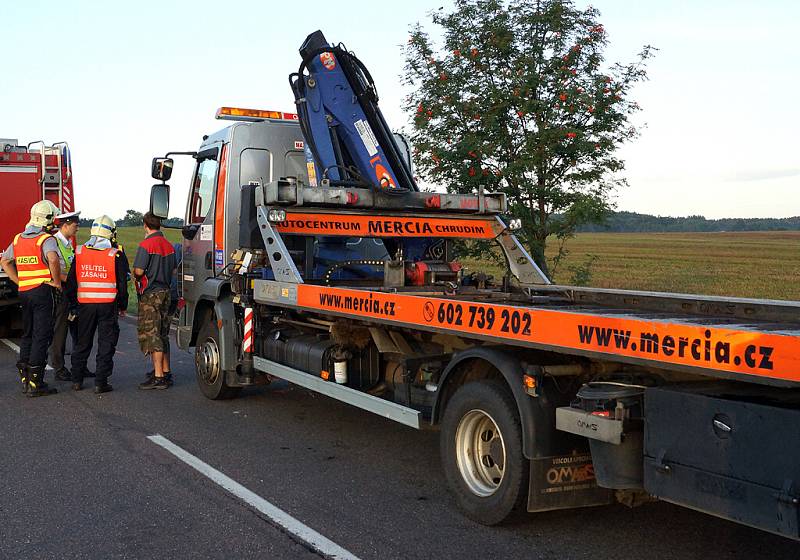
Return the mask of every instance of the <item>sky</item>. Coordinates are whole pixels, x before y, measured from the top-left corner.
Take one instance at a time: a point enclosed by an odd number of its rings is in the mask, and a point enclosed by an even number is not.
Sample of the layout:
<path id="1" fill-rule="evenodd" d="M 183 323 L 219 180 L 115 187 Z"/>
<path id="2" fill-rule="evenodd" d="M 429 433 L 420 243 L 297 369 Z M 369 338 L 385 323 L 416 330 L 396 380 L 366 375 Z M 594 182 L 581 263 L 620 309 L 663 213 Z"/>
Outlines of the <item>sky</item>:
<path id="1" fill-rule="evenodd" d="M 298 49 L 307 34 L 321 28 L 330 42 L 342 42 L 364 62 L 376 81 L 383 113 L 393 129 L 408 124 L 401 107 L 405 92 L 400 82 L 409 27 L 418 22 L 431 31 L 429 11 L 453 5 L 448 1 L 356 2 L 170 1 L 106 2 L 13 0 L 4 4 L 0 18 L 0 41 L 4 51 L 0 67 L 0 138 L 70 142 L 77 206 L 88 218 L 104 213 L 119 218 L 129 209 L 146 210 L 149 197 L 151 157 L 171 151 L 195 151 L 204 135 L 225 127 L 226 122 L 213 120 L 217 107 L 228 106 L 294 111 L 288 76 L 300 66 Z M 631 61 L 645 43 L 660 49 L 649 65 L 649 81 L 638 85 L 631 96 L 644 108 L 635 118 L 645 127 L 639 139 L 621 149 L 629 185 L 615 195 L 616 209 L 666 216 L 704 215 L 708 218 L 739 217 L 784 217 L 800 215 L 800 44 L 797 40 L 800 1 L 644 1 L 600 0 L 593 2 L 609 35 L 608 61 Z M 178 160 L 172 181 L 172 215 L 182 215 L 191 172 L 189 160 Z"/>

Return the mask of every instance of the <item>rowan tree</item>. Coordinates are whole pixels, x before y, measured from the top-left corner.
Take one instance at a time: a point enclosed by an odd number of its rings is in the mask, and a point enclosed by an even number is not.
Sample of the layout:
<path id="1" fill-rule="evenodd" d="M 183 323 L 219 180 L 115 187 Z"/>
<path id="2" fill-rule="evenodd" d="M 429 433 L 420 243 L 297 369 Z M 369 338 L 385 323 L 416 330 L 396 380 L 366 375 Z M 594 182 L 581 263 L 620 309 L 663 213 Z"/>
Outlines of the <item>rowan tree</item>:
<path id="1" fill-rule="evenodd" d="M 506 193 L 511 214 L 522 221 L 519 236 L 541 268 L 550 275 L 545 256 L 546 241 L 551 234 L 561 240 L 559 255 L 563 254 L 563 241 L 572 236 L 580 224 L 600 221 L 613 206 L 612 193 L 626 182 L 620 175 L 625 165 L 617 154 L 619 147 L 640 133 L 630 118 L 640 107 L 629 98 L 632 86 L 646 77 L 645 63 L 654 50 L 646 45 L 631 63 L 607 63 L 603 56 L 609 40 L 595 8 L 578 9 L 571 0 L 456 0 L 453 12 L 437 11 L 431 13 L 432 22 L 442 34 L 438 46 L 420 23 L 413 27 L 406 51 L 404 81 L 412 91 L 406 99 L 405 109 L 414 115 L 410 136 L 415 149 L 418 172 L 425 181 L 444 186 L 449 192 L 474 193 L 482 186 L 487 190 Z"/>

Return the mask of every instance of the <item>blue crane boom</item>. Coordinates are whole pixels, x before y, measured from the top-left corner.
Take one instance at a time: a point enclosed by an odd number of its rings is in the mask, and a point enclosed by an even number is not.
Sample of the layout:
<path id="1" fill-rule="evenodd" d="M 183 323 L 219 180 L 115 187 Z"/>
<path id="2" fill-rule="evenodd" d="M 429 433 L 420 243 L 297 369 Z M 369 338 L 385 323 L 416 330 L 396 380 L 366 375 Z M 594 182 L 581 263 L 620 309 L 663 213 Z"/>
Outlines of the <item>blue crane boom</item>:
<path id="1" fill-rule="evenodd" d="M 307 37 L 300 49 L 302 61 L 299 71 L 290 76 L 301 128 L 308 145 L 307 156 L 315 164 L 317 179 L 329 179 L 331 186 L 369 186 L 390 193 L 403 193 L 419 190 L 397 143 L 378 106 L 378 97 L 372 77 L 364 65 L 341 45 L 331 47 L 321 31 L 316 31 Z"/>

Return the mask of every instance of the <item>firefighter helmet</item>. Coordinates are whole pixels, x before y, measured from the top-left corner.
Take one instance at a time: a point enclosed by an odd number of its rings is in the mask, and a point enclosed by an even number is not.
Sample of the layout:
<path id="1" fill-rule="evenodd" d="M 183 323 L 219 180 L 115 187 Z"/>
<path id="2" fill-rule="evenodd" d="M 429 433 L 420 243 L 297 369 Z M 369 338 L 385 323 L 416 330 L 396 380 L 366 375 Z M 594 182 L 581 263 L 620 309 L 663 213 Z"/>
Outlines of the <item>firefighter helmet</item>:
<path id="1" fill-rule="evenodd" d="M 116 232 L 116 226 L 114 221 L 106 215 L 103 215 L 95 219 L 91 227 L 90 235 L 99 237 L 111 240 Z"/>
<path id="2" fill-rule="evenodd" d="M 61 212 L 50 200 L 42 200 L 32 205 L 30 212 L 30 220 L 28 225 L 36 226 L 44 228 L 53 224 L 53 218 Z"/>

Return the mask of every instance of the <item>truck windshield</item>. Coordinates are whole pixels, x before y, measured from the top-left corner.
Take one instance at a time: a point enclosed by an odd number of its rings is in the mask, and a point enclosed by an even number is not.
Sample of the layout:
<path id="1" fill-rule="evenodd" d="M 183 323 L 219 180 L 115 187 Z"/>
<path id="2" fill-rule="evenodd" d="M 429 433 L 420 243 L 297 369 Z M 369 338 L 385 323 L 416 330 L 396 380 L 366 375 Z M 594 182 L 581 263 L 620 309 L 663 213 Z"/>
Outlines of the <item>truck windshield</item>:
<path id="1" fill-rule="evenodd" d="M 263 185 L 272 180 L 271 175 L 271 152 L 265 149 L 253 148 L 245 148 L 240 155 L 240 172 L 239 181 L 240 185 L 246 185 L 253 181 Z"/>
<path id="2" fill-rule="evenodd" d="M 305 155 L 303 151 L 290 151 L 286 153 L 285 164 L 285 177 L 295 177 L 299 183 L 309 185 L 308 178 L 306 160 Z"/>

